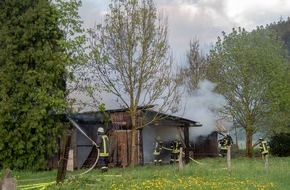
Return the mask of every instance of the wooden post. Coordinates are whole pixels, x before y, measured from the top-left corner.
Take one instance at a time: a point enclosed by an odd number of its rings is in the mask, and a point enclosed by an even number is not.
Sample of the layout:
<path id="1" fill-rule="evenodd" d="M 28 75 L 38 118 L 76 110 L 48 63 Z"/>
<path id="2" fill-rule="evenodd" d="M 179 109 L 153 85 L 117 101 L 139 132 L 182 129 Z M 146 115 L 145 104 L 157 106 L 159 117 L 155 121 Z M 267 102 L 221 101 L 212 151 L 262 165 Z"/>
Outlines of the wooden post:
<path id="1" fill-rule="evenodd" d="M 74 152 L 71 148 L 71 150 L 69 150 L 67 165 L 67 171 L 74 171 L 74 161 L 73 154 L 74 156 Z"/>
<path id="2" fill-rule="evenodd" d="M 61 147 L 61 151 L 60 149 L 61 154 L 60 155 L 60 159 L 58 169 L 57 177 L 56 181 L 57 183 L 62 182 L 64 181 L 66 173 L 67 167 L 68 153 L 69 155 L 70 145 L 71 135 L 69 134 L 67 134 L 64 139 L 63 145 Z"/>
<path id="3" fill-rule="evenodd" d="M 184 135 L 185 151 L 185 162 L 186 164 L 190 162 L 189 157 L 189 150 L 190 146 L 189 139 L 189 124 L 187 124 L 185 128 L 184 126 Z"/>
<path id="4" fill-rule="evenodd" d="M 181 146 L 180 150 L 179 157 L 178 165 L 179 163 L 178 168 L 180 172 L 183 168 L 182 156 L 183 152 L 183 148 Z"/>
<path id="5" fill-rule="evenodd" d="M 122 174 L 123 176 L 125 172 L 125 168 L 128 162 L 127 163 L 128 159 L 127 161 L 128 155 L 127 154 L 126 147 L 125 143 L 122 143 L 121 147 L 122 161 Z"/>
<path id="6" fill-rule="evenodd" d="M 227 149 L 227 168 L 229 172 L 231 169 L 231 146 L 228 146 Z"/>
<path id="7" fill-rule="evenodd" d="M 267 154 L 264 156 L 265 160 L 265 168 L 267 171 L 269 163 L 268 162 L 268 154 Z"/>
<path id="8" fill-rule="evenodd" d="M 0 189 L 3 190 L 16 190 L 17 188 L 17 180 L 14 178 L 10 178 L 10 170 L 8 169 L 6 169 L 6 173 L 4 177 L 3 182 L 0 182 Z"/>

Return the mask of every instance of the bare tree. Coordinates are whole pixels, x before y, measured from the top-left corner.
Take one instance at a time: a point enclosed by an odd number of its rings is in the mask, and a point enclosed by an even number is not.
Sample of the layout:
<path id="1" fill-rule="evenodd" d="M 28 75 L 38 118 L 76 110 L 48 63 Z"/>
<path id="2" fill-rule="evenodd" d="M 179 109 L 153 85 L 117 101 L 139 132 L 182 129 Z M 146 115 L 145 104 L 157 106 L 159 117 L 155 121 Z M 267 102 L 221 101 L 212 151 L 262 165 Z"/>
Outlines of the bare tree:
<path id="1" fill-rule="evenodd" d="M 181 69 L 181 76 L 183 77 L 183 81 L 186 86 L 189 93 L 191 93 L 196 89 L 198 88 L 199 81 L 205 78 L 207 63 L 206 57 L 204 56 L 200 50 L 199 45 L 199 41 L 194 39 L 192 40 L 191 40 L 189 45 L 189 49 L 186 55 L 187 60 L 186 64 L 187 63 L 185 68 Z"/>
<path id="2" fill-rule="evenodd" d="M 140 2 L 135 0 L 126 0 L 122 1 L 115 1 L 109 6 L 109 10 L 105 17 L 103 24 L 98 25 L 94 30 L 90 30 L 92 54 L 93 59 L 91 71 L 95 71 L 94 77 L 101 84 L 104 90 L 115 95 L 121 108 L 128 108 L 131 118 L 132 136 L 130 165 L 135 165 L 135 157 L 134 153 L 136 149 L 135 143 L 136 139 L 135 132 L 147 124 L 137 122 L 138 116 L 137 110 L 138 106 L 149 107 L 157 104 L 158 111 L 165 113 L 170 113 L 178 111 L 178 104 L 181 94 L 178 88 L 180 83 L 173 69 L 173 59 L 170 53 L 170 48 L 168 44 L 167 19 L 163 19 L 162 14 L 157 14 L 157 10 L 155 5 L 152 0 L 144 0 Z"/>

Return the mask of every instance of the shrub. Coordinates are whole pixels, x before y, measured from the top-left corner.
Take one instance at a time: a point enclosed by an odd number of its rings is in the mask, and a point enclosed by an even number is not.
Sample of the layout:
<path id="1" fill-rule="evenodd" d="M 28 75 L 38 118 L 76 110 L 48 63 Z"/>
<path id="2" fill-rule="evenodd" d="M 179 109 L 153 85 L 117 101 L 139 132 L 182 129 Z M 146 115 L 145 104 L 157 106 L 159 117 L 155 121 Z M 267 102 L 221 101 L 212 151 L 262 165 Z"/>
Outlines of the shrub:
<path id="1" fill-rule="evenodd" d="M 282 157 L 285 156 L 290 156 L 290 133 L 278 133 L 276 134 L 275 134 L 270 138 L 270 142 L 269 142 L 271 154 Z"/>

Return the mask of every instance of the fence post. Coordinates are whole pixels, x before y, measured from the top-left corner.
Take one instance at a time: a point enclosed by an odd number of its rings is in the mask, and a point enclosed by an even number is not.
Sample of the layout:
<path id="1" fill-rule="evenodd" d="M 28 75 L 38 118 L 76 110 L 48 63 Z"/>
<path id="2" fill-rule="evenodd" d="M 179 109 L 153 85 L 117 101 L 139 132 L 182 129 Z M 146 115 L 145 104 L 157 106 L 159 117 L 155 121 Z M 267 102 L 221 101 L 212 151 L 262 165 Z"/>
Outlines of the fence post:
<path id="1" fill-rule="evenodd" d="M 267 170 L 269 165 L 268 160 L 269 160 L 268 157 L 269 159 L 268 154 L 266 154 L 265 157 L 265 169 Z"/>
<path id="2" fill-rule="evenodd" d="M 178 168 L 180 172 L 183 168 L 183 164 L 182 159 L 183 148 L 181 146 L 180 150 L 179 157 L 178 165 L 179 163 L 178 167 L 179 166 Z"/>
<path id="3" fill-rule="evenodd" d="M 227 168 L 229 172 L 231 169 L 231 146 L 227 146 Z"/>
<path id="4" fill-rule="evenodd" d="M 57 177 L 56 181 L 57 183 L 62 182 L 64 181 L 66 173 L 67 168 L 67 164 L 68 156 L 70 147 L 71 135 L 67 133 L 64 139 L 63 143 L 61 147 L 60 154 L 60 161 L 59 161 Z"/>

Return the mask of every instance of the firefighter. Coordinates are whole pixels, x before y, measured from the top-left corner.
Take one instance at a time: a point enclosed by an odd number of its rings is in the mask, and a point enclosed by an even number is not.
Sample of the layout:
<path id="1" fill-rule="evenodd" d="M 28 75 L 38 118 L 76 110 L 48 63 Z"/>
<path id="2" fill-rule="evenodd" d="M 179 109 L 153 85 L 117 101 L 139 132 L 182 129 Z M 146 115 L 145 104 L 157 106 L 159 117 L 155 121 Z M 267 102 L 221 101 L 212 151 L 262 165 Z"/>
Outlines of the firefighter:
<path id="1" fill-rule="evenodd" d="M 100 127 L 99 127 L 97 131 L 98 132 L 97 139 L 97 145 L 99 149 L 99 165 L 101 168 L 101 172 L 103 173 L 108 171 L 109 153 L 109 140 L 107 135 L 105 135 L 104 130 L 104 128 Z"/>
<path id="2" fill-rule="evenodd" d="M 220 152 L 219 156 L 223 157 L 227 154 L 227 150 L 228 146 L 232 146 L 230 145 L 234 143 L 233 142 L 232 138 L 229 134 L 228 132 L 224 137 L 225 138 L 220 139 L 219 142 L 221 146 L 220 148 Z"/>
<path id="3" fill-rule="evenodd" d="M 163 142 L 162 142 L 160 137 L 158 135 L 155 140 L 156 140 L 155 142 L 155 146 L 153 154 L 154 158 L 154 163 L 155 165 L 159 164 L 162 165 L 162 160 L 161 156 L 162 146 Z"/>
<path id="4" fill-rule="evenodd" d="M 174 164 L 179 161 L 180 148 L 182 147 L 182 144 L 180 140 L 175 140 L 171 142 L 171 155 L 170 164 Z"/>
<path id="5" fill-rule="evenodd" d="M 267 141 L 262 138 L 259 138 L 260 144 L 260 151 L 262 155 L 262 159 L 263 158 L 267 155 L 268 155 L 269 151 L 269 147 Z"/>

